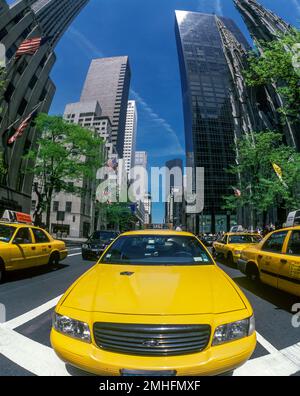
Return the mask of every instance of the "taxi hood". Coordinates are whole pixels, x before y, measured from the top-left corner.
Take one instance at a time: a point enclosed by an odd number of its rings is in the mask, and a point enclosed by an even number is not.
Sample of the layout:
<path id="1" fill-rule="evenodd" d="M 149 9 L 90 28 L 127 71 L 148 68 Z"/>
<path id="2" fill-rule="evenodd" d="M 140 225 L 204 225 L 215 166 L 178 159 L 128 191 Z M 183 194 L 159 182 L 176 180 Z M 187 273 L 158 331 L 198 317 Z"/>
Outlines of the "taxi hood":
<path id="1" fill-rule="evenodd" d="M 78 281 L 61 304 L 65 307 L 91 312 L 114 313 L 144 315 L 165 315 L 210 314 L 222 313 L 245 309 L 246 307 L 242 298 L 234 285 L 218 267 L 214 265 L 184 266 L 138 266 L 97 264 Z"/>

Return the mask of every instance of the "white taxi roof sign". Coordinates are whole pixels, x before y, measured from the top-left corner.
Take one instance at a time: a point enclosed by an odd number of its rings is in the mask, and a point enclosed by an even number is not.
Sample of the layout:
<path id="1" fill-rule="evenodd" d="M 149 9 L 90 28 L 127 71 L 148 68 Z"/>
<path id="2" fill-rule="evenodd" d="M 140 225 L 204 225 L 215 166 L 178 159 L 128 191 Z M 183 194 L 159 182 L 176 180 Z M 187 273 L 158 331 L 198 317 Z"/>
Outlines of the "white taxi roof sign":
<path id="1" fill-rule="evenodd" d="M 8 210 L 5 210 L 5 211 L 1 219 L 2 222 L 13 223 L 29 224 L 33 224 L 32 217 L 30 214 Z"/>

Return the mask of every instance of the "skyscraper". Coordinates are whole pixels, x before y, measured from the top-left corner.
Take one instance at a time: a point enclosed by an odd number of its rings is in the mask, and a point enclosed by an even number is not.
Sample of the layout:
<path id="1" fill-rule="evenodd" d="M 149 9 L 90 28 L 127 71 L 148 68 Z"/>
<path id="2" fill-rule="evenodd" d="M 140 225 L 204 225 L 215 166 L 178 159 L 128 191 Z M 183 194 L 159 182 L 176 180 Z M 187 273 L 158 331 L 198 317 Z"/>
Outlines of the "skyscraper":
<path id="1" fill-rule="evenodd" d="M 35 109 L 39 112 L 48 112 L 55 92 L 55 87 L 49 76 L 56 60 L 54 49 L 59 40 L 64 32 L 76 16 L 88 2 L 88 0 L 20 0 L 8 5 L 4 0 L 0 0 L 0 41 L 6 47 L 7 67 L 6 85 L 1 103 L 0 128 L 1 137 L 0 146 L 2 152 L 3 162 L 8 171 L 0 179 L 0 214 L 5 209 L 21 210 L 29 212 L 31 200 L 32 176 L 25 173 L 28 163 L 22 158 L 36 143 L 36 130 L 32 127 L 27 127 L 22 136 L 12 145 L 8 146 L 8 140 L 18 128 L 23 120 Z M 15 59 L 16 52 L 25 39 L 42 37 L 47 39 L 33 55 L 24 55 Z"/>
<path id="2" fill-rule="evenodd" d="M 93 60 L 90 66 L 81 97 L 80 102 L 97 100 L 101 105 L 104 114 L 110 118 L 112 125 L 112 142 L 115 146 L 120 158 L 122 158 L 123 154 L 125 134 L 126 117 L 131 76 L 129 61 L 127 55 L 122 57 L 102 58 Z"/>
<path id="3" fill-rule="evenodd" d="M 225 230 L 230 226 L 230 218 L 228 213 L 222 209 L 224 195 L 231 194 L 235 179 L 225 171 L 235 162 L 234 139 L 234 123 L 229 89 L 230 85 L 230 75 L 226 59 L 223 52 L 222 42 L 217 23 L 217 18 L 213 15 L 192 12 L 176 11 L 176 35 L 182 84 L 183 107 L 184 111 L 187 166 L 194 168 L 199 167 L 205 167 L 204 213 L 195 215 L 190 215 L 188 221 L 189 227 L 195 232 L 203 231 L 208 232 L 214 232 Z M 221 18 L 224 24 L 245 47 L 249 48 L 248 43 L 234 22 L 227 18 Z M 200 218 L 202 223 L 200 228 Z"/>
<path id="4" fill-rule="evenodd" d="M 128 102 L 127 113 L 125 133 L 124 146 L 123 157 L 125 161 L 125 166 L 128 174 L 130 170 L 135 164 L 135 153 L 136 147 L 137 125 L 137 119 L 138 121 L 137 113 L 136 102 L 132 100 Z"/>
<path id="5" fill-rule="evenodd" d="M 166 168 L 171 172 L 170 176 L 169 180 L 166 180 L 166 194 L 167 202 L 165 202 L 165 222 L 169 223 L 174 225 L 174 227 L 179 226 L 183 223 L 183 201 L 182 203 L 183 195 L 183 177 L 182 179 L 183 171 L 183 161 L 180 159 L 174 159 L 166 162 Z M 180 171 L 180 179 L 176 180 L 173 173 L 172 173 L 175 169 Z"/>
<path id="6" fill-rule="evenodd" d="M 148 161 L 148 157 L 147 152 L 143 151 L 136 151 L 135 154 L 135 166 L 141 166 L 147 169 Z"/>
<path id="7" fill-rule="evenodd" d="M 282 34 L 293 33 L 294 28 L 270 10 L 267 9 L 255 0 L 234 0 L 235 6 L 243 18 L 253 39 L 256 43 L 257 48 L 263 53 L 263 49 L 260 43 L 263 41 L 267 42 L 279 39 Z M 286 116 L 283 124 L 283 121 L 276 130 L 282 130 L 285 143 L 295 148 L 300 152 L 300 136 L 299 132 L 300 128 L 300 123 Z M 268 91 L 268 96 L 273 106 L 276 110 L 283 106 L 285 101 L 282 97 L 276 84 L 269 84 L 266 88 Z M 277 112 L 277 119 L 280 113 Z"/>
<path id="8" fill-rule="evenodd" d="M 268 41 L 277 39 L 282 33 L 286 33 L 291 30 L 292 26 L 290 25 L 281 18 L 269 10 L 264 7 L 255 0 L 233 0 L 237 9 L 241 14 L 246 24 L 253 39 L 254 39 L 258 42 L 260 40 Z"/>

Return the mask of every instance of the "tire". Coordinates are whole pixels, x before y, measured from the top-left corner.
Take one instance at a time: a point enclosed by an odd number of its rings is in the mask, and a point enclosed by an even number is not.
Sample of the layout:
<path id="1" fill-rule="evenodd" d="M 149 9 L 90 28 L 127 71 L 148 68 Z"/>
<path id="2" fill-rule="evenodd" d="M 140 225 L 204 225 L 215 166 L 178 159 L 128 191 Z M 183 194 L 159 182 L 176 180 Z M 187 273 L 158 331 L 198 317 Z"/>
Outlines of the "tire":
<path id="1" fill-rule="evenodd" d="M 49 259 L 49 264 L 48 262 L 49 267 L 51 267 L 59 265 L 60 257 L 58 252 L 53 252 L 55 253 L 52 253 Z"/>
<path id="2" fill-rule="evenodd" d="M 233 255 L 230 251 L 227 256 L 227 261 L 228 265 L 232 267 L 234 266 L 234 262 Z"/>
<path id="3" fill-rule="evenodd" d="M 6 275 L 5 266 L 3 262 L 1 260 L 0 263 L 0 284 L 5 282 Z"/>
<path id="4" fill-rule="evenodd" d="M 246 275 L 248 278 L 250 280 L 254 282 L 258 282 L 260 279 L 259 271 L 256 265 L 254 264 L 248 264 L 246 270 Z"/>

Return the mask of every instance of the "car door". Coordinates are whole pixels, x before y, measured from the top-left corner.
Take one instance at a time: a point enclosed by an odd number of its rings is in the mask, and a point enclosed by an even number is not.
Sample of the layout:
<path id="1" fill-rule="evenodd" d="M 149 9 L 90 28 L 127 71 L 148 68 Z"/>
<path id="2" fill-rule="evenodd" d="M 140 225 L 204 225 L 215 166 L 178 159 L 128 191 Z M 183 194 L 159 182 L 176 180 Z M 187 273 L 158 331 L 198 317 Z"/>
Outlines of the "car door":
<path id="1" fill-rule="evenodd" d="M 36 228 L 32 228 L 32 231 L 34 236 L 36 249 L 37 249 L 37 253 L 36 258 L 35 265 L 39 266 L 40 265 L 44 265 L 48 263 L 52 248 L 52 244 L 49 238 L 43 230 Z"/>
<path id="2" fill-rule="evenodd" d="M 218 254 L 224 254 L 224 248 L 227 238 L 227 236 L 223 236 L 221 239 L 214 243 L 214 245 L 215 249 Z"/>
<path id="3" fill-rule="evenodd" d="M 284 243 L 288 233 L 288 231 L 279 231 L 271 234 L 267 240 L 263 244 L 260 251 L 258 252 L 257 259 L 260 272 L 260 279 L 265 283 L 277 288 L 278 286 L 278 279 L 280 263 L 280 260 L 284 259 L 283 249 Z"/>
<path id="4" fill-rule="evenodd" d="M 11 244 L 10 255 L 9 262 L 10 260 L 9 266 L 14 270 L 22 269 L 34 266 L 35 262 L 36 254 L 36 249 L 33 243 L 33 237 L 29 228 L 23 227 L 17 231 Z"/>
<path id="5" fill-rule="evenodd" d="M 295 230 L 290 233 L 287 245 L 285 257 L 281 258 L 279 265 L 278 288 L 285 291 L 295 295 L 300 296 L 300 230 Z"/>

